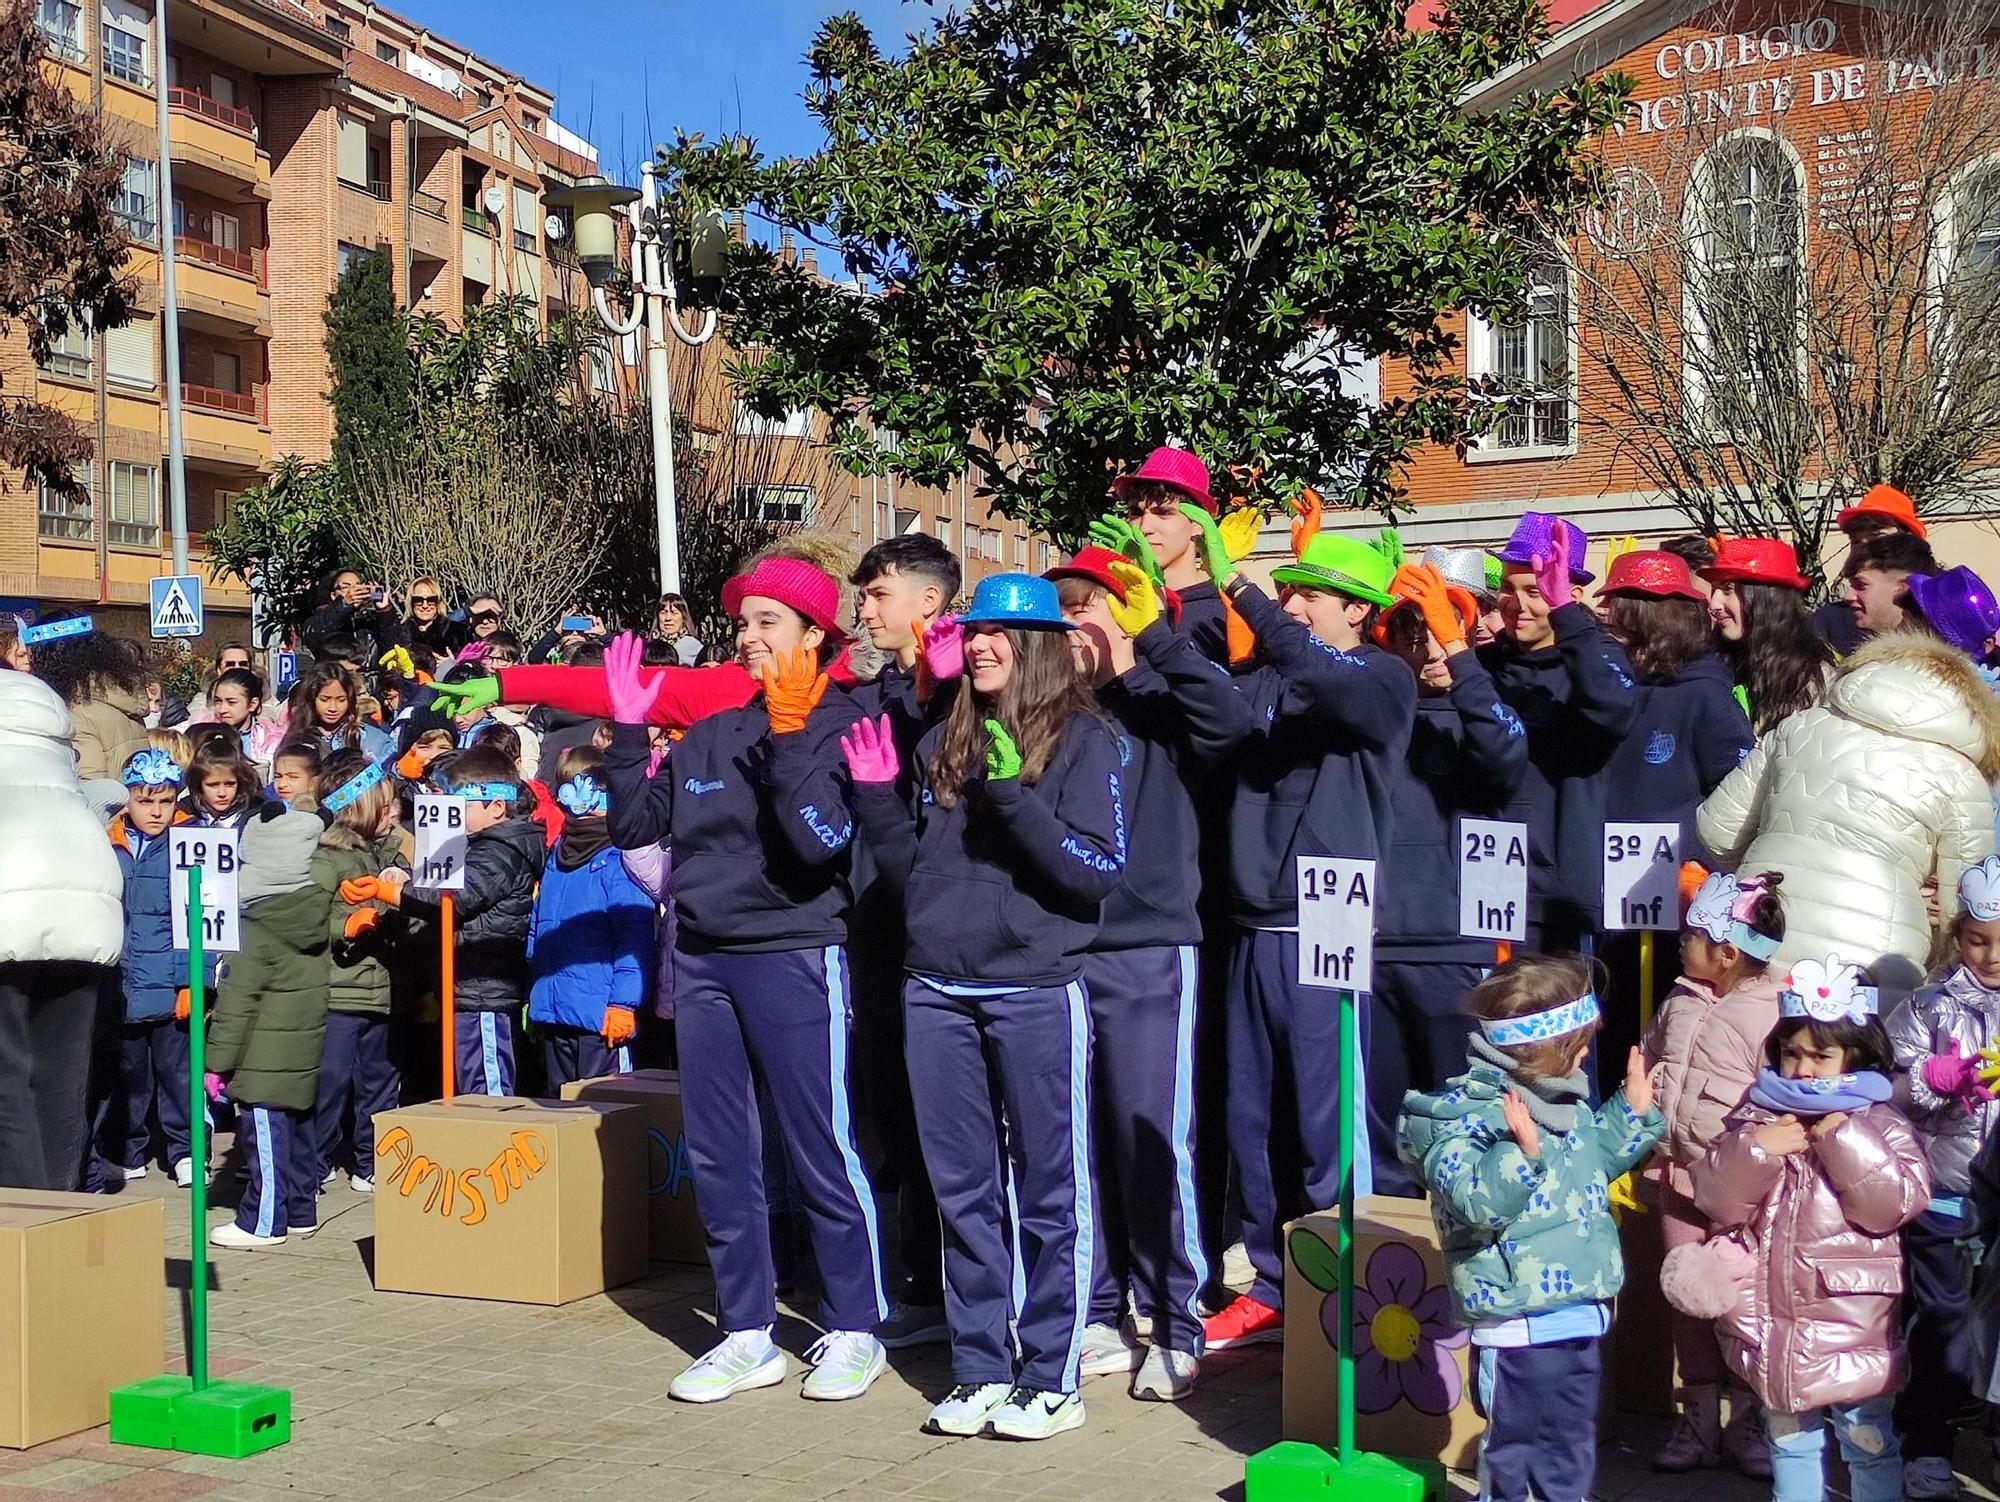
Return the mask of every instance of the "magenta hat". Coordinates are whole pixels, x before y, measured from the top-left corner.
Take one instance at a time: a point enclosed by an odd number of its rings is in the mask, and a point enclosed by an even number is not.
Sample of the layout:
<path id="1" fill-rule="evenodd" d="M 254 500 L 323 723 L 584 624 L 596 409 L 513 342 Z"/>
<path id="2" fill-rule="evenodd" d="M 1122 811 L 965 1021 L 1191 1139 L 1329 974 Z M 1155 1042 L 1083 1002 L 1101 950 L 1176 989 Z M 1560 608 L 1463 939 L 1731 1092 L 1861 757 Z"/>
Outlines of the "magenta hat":
<path id="1" fill-rule="evenodd" d="M 1507 543 L 1494 553 L 1503 563 L 1532 566 L 1537 556 L 1547 556 L 1551 551 L 1551 538 L 1554 530 L 1560 527 L 1568 539 L 1571 563 L 1570 574 L 1572 583 L 1580 585 L 1592 582 L 1596 576 L 1582 566 L 1589 543 L 1588 535 L 1572 523 L 1550 514 L 1531 510 L 1524 513 L 1516 525 Z"/>
<path id="2" fill-rule="evenodd" d="M 1905 583 L 1912 602 L 1932 628 L 1951 645 L 1976 658 L 1982 655 L 1988 638 L 2000 634 L 2000 605 L 1996 605 L 1994 593 L 1971 568 L 1959 565 L 1933 575 L 1911 575 Z"/>
<path id="3" fill-rule="evenodd" d="M 839 623 L 839 586 L 832 576 L 804 559 L 773 557 L 760 560 L 752 569 L 727 580 L 720 591 L 724 610 L 735 617 L 745 596 L 756 595 L 779 601 L 822 629 L 837 641 L 846 641 L 846 634 Z"/>
<path id="4" fill-rule="evenodd" d="M 1155 448 L 1138 471 L 1117 478 L 1112 485 L 1113 495 L 1122 499 L 1128 487 L 1139 483 L 1154 482 L 1166 484 L 1182 491 L 1212 515 L 1217 514 L 1217 505 L 1210 491 L 1209 471 L 1199 458 L 1189 451 L 1171 446 Z"/>

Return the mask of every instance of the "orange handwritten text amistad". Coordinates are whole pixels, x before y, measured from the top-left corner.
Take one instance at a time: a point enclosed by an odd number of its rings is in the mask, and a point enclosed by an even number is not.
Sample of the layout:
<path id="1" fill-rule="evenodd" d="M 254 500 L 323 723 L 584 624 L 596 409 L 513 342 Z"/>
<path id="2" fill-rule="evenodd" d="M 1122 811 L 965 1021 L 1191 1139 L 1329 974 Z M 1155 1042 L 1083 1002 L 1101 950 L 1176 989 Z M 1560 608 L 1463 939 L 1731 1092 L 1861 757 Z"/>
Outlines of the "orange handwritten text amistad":
<path id="1" fill-rule="evenodd" d="M 376 1156 L 384 1165 L 377 1178 L 387 1187 L 394 1187 L 406 1198 L 423 1188 L 425 1195 L 424 1212 L 456 1219 L 465 1226 L 476 1226 L 486 1221 L 490 1209 L 506 1205 L 511 1194 L 536 1176 L 550 1158 L 541 1133 L 526 1129 L 513 1131 L 508 1144 L 489 1164 L 456 1170 L 417 1151 L 409 1130 L 397 1125 L 377 1143 Z"/>

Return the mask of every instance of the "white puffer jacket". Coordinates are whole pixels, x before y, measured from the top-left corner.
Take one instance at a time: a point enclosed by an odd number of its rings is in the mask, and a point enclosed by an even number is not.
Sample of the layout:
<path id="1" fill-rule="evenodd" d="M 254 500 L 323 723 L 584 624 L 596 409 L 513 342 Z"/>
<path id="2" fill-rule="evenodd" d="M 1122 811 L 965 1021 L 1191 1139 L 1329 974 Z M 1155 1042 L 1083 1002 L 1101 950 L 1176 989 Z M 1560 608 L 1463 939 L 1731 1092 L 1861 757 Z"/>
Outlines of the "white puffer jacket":
<path id="1" fill-rule="evenodd" d="M 59 697 L 37 677 L 17 671 L 0 671 L 0 962 L 77 961 L 109 965 L 119 961 L 123 939 L 123 886 L 120 870 L 102 822 L 92 814 L 81 793 L 72 746 L 73 720 Z"/>
<path id="2" fill-rule="evenodd" d="M 1919 985 L 1932 940 L 1921 884 L 1936 875 L 1941 922 L 1954 917 L 1959 873 L 1994 852 L 1993 777 L 2000 772 L 2000 703 L 1963 654 L 1930 637 L 1898 632 L 1870 642 L 1842 664 L 1821 706 L 1798 712 L 1774 728 L 1699 807 L 1697 833 L 1728 870 L 1782 872 L 1787 936 L 1772 964 L 1775 970 L 1801 958 L 1838 954 L 1849 962 L 1871 966 L 1886 993 L 1907 993 Z"/>

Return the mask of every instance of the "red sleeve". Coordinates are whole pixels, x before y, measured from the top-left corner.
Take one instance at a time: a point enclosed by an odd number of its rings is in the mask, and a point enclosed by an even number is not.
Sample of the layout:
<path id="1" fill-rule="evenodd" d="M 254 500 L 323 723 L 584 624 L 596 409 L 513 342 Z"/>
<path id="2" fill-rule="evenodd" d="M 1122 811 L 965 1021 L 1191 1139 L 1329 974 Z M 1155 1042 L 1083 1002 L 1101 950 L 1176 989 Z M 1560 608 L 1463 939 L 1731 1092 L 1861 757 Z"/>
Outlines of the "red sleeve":
<path id="1" fill-rule="evenodd" d="M 661 667 L 640 669 L 642 681 L 661 680 L 663 688 L 649 716 L 650 723 L 681 730 L 700 718 L 747 704 L 759 687 L 746 670 L 734 662 L 699 668 Z M 502 703 L 543 704 L 598 718 L 611 718 L 612 710 L 602 667 L 520 666 L 500 670 Z"/>

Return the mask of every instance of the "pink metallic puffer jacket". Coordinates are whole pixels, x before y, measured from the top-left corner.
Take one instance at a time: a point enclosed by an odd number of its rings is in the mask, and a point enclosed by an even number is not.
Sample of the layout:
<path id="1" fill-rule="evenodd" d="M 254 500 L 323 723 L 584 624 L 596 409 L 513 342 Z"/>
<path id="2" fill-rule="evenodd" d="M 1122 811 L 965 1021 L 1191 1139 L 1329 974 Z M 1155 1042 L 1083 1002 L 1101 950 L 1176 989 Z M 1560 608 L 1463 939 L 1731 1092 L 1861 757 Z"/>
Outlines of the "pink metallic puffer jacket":
<path id="1" fill-rule="evenodd" d="M 1905 1378 L 1904 1355 L 1896 1334 L 1896 1304 L 1904 1282 L 1897 1230 L 1922 1212 L 1931 1193 L 1928 1164 L 1914 1131 L 1891 1105 L 1877 1104 L 1852 1115 L 1801 1154 L 1773 1158 L 1752 1135 L 1774 1115 L 1756 1105 L 1745 1105 L 1693 1173 L 1697 1205 L 1722 1230 L 1738 1228 L 1757 1256 L 1756 1273 L 1734 1310 L 1716 1323 L 1726 1361 L 1774 1412 L 1795 1413 L 1833 1403 L 1850 1403 L 1900 1389 Z"/>

